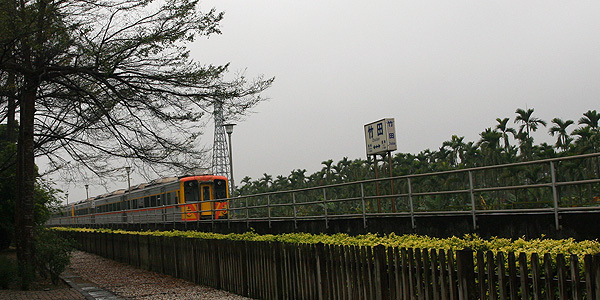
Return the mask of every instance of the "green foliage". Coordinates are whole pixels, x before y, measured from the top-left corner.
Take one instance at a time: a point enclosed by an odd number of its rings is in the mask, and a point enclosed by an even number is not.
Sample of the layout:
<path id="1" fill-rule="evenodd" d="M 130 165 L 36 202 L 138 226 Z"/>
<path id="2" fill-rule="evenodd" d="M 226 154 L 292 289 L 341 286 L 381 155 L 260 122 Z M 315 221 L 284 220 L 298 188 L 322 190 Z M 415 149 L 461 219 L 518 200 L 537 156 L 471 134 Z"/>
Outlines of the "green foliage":
<path id="1" fill-rule="evenodd" d="M 15 179 L 16 168 L 14 164 L 16 157 L 16 144 L 6 140 L 6 125 L 0 123 L 0 223 L 0 250 L 8 248 L 13 238 L 14 232 L 15 209 L 16 197 L 16 177 Z M 52 188 L 51 183 L 38 178 L 35 186 L 34 195 L 34 218 L 36 226 L 43 226 L 50 217 L 53 209 L 59 205 L 59 201 L 56 197 L 58 190 Z"/>
<path id="2" fill-rule="evenodd" d="M 273 241 L 296 244 L 301 243 L 310 244 L 325 243 L 323 244 L 342 245 L 371 246 L 382 245 L 389 247 L 454 250 L 471 249 L 477 251 L 508 252 L 525 253 L 529 255 L 533 253 L 548 253 L 555 255 L 560 253 L 567 255 L 573 254 L 580 255 L 600 253 L 600 242 L 596 240 L 576 241 L 572 238 L 559 240 L 540 238 L 528 240 L 521 238 L 515 240 L 503 238 L 493 238 L 486 240 L 476 235 L 466 235 L 462 237 L 438 238 L 411 234 L 407 235 L 397 235 L 393 233 L 386 235 L 368 234 L 353 236 L 341 233 L 331 235 L 302 233 L 290 233 L 275 235 L 269 234 L 261 235 L 251 231 L 241 234 L 225 234 L 191 231 L 150 231 L 140 232 L 104 229 L 70 228 L 56 227 L 51 230 L 74 232 L 98 232 L 120 234 L 131 234 L 208 239 L 219 239 L 253 241 Z"/>
<path id="3" fill-rule="evenodd" d="M 72 247 L 72 242 L 62 237 L 51 231 L 42 229 L 37 231 L 36 238 L 36 255 L 35 257 L 37 270 L 41 277 L 47 278 L 49 276 L 54 284 L 59 284 L 59 276 L 70 262 Z"/>

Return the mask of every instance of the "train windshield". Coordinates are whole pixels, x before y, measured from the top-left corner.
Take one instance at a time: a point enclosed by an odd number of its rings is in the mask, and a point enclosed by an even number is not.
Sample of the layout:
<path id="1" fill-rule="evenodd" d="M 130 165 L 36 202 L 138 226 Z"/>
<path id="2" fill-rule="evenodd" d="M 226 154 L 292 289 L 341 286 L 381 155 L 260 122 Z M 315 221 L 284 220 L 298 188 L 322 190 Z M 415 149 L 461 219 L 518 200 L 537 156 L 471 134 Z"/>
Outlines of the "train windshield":
<path id="1" fill-rule="evenodd" d="M 227 197 L 227 187 L 226 180 L 219 179 L 215 179 L 214 182 L 214 187 L 215 199 L 226 199 Z"/>
<path id="2" fill-rule="evenodd" d="M 185 182 L 184 186 L 185 190 L 184 191 L 185 197 L 185 201 L 188 202 L 194 202 L 202 200 L 200 198 L 198 182 L 194 180 L 192 180 L 190 181 Z"/>

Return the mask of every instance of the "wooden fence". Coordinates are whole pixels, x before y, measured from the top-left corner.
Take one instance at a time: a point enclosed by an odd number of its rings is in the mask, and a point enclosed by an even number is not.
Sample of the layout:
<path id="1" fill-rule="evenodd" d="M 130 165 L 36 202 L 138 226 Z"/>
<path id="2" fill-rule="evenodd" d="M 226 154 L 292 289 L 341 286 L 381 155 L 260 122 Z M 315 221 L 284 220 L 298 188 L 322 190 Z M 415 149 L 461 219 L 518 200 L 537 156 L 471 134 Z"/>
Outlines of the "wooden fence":
<path id="1" fill-rule="evenodd" d="M 575 255 L 570 256 L 545 254 L 541 256 L 510 253 L 475 252 L 470 250 L 454 251 L 374 247 L 293 244 L 201 239 L 139 235 L 78 232 L 62 232 L 77 241 L 83 250 L 149 270 L 166 274 L 252 298 L 265 299 L 446 299 L 581 299 L 600 300 L 600 255 L 586 255 L 581 260 Z"/>

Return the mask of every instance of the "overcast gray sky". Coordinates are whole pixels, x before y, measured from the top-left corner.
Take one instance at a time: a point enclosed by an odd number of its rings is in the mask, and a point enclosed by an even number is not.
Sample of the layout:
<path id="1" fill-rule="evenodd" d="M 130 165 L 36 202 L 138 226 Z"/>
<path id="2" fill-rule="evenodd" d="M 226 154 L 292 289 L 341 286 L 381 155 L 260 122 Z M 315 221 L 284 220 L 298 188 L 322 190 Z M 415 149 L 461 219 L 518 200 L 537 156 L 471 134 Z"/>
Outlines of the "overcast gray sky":
<path id="1" fill-rule="evenodd" d="M 535 108 L 534 115 L 548 122 L 555 117 L 577 121 L 586 110 L 600 110 L 600 1 L 307 1 L 290 1 L 206 0 L 201 2 L 201 9 L 215 8 L 225 12 L 221 35 L 199 40 L 192 45 L 192 57 L 201 62 L 219 64 L 230 62 L 232 71 L 246 70 L 248 78 L 260 74 L 276 78 L 274 85 L 263 94 L 271 99 L 257 106 L 253 113 L 237 124 L 233 134 L 234 173 L 237 184 L 246 175 L 258 180 L 265 173 L 272 175 L 288 175 L 292 169 L 307 169 L 309 174 L 321 169 L 324 159 L 365 158 L 364 124 L 383 118 L 395 118 L 399 152 L 417 153 L 425 149 L 437 149 L 454 134 L 474 142 L 485 128 L 495 126 L 497 117 L 510 117 L 512 126 L 516 108 Z M 534 136 L 537 142 L 554 142 L 543 127 Z M 208 130 L 201 143 L 209 148 L 212 143 L 212 130 Z M 95 194 L 106 191 L 101 187 L 91 187 Z"/>

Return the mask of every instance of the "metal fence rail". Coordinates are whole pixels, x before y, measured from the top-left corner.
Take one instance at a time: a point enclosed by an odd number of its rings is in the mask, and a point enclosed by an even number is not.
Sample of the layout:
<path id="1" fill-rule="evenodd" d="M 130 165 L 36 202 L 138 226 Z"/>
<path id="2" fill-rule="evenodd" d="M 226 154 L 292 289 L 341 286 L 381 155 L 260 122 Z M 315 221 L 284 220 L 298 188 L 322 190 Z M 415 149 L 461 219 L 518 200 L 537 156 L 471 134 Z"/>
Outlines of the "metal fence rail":
<path id="1" fill-rule="evenodd" d="M 599 153 L 591 154 L 510 164 L 392 177 L 293 190 L 242 196 L 230 199 L 229 211 L 235 219 L 245 220 L 249 224 L 254 221 L 266 221 L 270 224 L 279 220 L 324 219 L 326 227 L 328 219 L 341 218 L 363 218 L 366 226 L 366 217 L 383 215 L 410 216 L 414 229 L 416 217 L 422 216 L 458 214 L 472 214 L 473 227 L 477 229 L 477 214 L 512 213 L 518 214 L 550 212 L 554 214 L 556 230 L 560 229 L 559 214 L 565 211 L 587 211 L 600 210 L 600 198 Z M 533 175 L 529 172 L 537 169 Z"/>
<path id="2" fill-rule="evenodd" d="M 180 204 L 160 207 L 152 210 L 129 210 L 103 214 L 61 218 L 51 221 L 50 225 L 86 224 L 163 223 L 191 223 L 246 222 L 248 228 L 254 222 L 268 222 L 270 227 L 275 222 L 281 221 L 322 220 L 327 228 L 329 220 L 344 218 L 362 218 L 366 229 L 367 217 L 386 216 L 409 216 L 415 229 L 415 218 L 422 216 L 471 215 L 473 229 L 477 229 L 477 216 L 488 214 L 532 214 L 553 213 L 556 229 L 560 230 L 560 214 L 564 212 L 583 211 L 600 211 L 600 153 L 589 154 L 534 161 L 421 174 L 416 174 L 328 185 L 324 186 L 240 196 L 228 199 L 229 205 L 223 209 L 197 210 L 190 213 L 215 212 L 226 211 L 229 218 L 221 219 L 210 218 L 191 221 L 183 217 L 184 205 Z"/>

